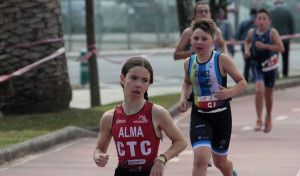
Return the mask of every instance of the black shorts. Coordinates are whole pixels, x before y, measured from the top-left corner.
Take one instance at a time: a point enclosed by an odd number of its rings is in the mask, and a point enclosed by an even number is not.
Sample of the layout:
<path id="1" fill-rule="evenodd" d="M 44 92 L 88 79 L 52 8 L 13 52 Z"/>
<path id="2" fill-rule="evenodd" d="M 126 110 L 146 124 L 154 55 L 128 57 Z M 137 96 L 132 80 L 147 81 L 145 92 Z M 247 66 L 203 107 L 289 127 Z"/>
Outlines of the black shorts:
<path id="1" fill-rule="evenodd" d="M 252 71 L 254 82 L 259 81 L 263 81 L 265 86 L 266 87 L 271 89 L 275 87 L 277 73 L 277 69 L 275 69 L 265 72 L 262 71 L 261 63 L 255 60 L 254 61 L 252 68 Z"/>
<path id="2" fill-rule="evenodd" d="M 232 118 L 231 113 L 230 104 L 228 104 L 227 109 L 220 112 L 212 113 L 206 113 L 198 112 L 198 108 L 193 105 L 191 114 L 190 131 L 190 139 L 193 149 L 203 146 L 207 146 L 211 148 L 213 152 L 219 155 L 224 155 L 228 153 L 228 150 L 231 136 L 232 126 Z"/>
<path id="3" fill-rule="evenodd" d="M 150 175 L 150 171 L 144 171 L 135 169 L 131 169 L 118 166 L 115 170 L 115 172 L 114 176 L 148 176 Z"/>

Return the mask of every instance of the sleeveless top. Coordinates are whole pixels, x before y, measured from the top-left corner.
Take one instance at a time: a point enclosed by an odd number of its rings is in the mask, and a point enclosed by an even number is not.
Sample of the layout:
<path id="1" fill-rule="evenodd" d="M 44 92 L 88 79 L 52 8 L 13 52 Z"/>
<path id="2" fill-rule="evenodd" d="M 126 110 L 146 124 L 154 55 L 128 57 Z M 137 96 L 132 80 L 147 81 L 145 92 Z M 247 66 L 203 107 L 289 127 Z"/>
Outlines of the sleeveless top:
<path id="1" fill-rule="evenodd" d="M 263 34 L 259 34 L 257 33 L 257 29 L 256 27 L 252 33 L 251 39 L 252 45 L 253 46 L 255 46 L 255 42 L 258 41 L 260 41 L 266 44 L 273 44 L 271 40 L 271 28 L 270 28 L 265 32 Z M 261 62 L 263 62 L 268 59 L 275 54 L 274 52 L 269 50 L 256 48 L 257 47 L 250 47 L 252 48 L 253 58 L 258 61 Z"/>
<path id="2" fill-rule="evenodd" d="M 154 159 L 157 157 L 160 140 L 161 139 L 156 136 L 153 124 L 151 111 L 152 109 L 153 103 L 146 101 L 145 105 L 140 111 L 135 114 L 131 115 L 127 115 L 123 112 L 122 104 L 118 105 L 115 110 L 114 115 L 112 126 L 112 135 L 114 139 L 117 151 L 119 163 L 119 166 L 127 168 L 133 168 L 145 171 L 149 170 L 150 171 L 154 163 Z"/>
<path id="3" fill-rule="evenodd" d="M 192 83 L 192 88 L 194 96 L 194 105 L 198 107 L 202 111 L 206 112 L 225 107 L 228 103 L 229 99 L 223 100 L 218 100 L 211 95 L 214 95 L 216 91 L 220 90 L 219 85 L 223 87 L 227 87 L 227 77 L 222 77 L 219 68 L 219 64 L 218 60 L 221 53 L 216 51 L 212 51 L 212 55 L 210 59 L 205 63 L 197 63 L 197 55 L 193 55 L 190 57 L 190 61 L 188 70 L 188 74 L 190 79 Z"/>

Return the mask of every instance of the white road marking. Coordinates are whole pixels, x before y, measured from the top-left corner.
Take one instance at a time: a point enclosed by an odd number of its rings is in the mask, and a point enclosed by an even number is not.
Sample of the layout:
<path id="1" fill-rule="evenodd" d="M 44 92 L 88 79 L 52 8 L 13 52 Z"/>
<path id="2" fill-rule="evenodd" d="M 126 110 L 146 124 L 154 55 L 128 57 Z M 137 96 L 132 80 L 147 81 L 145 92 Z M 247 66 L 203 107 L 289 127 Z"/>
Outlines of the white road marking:
<path id="1" fill-rule="evenodd" d="M 234 138 L 238 136 L 239 135 L 233 134 L 232 133 L 231 138 Z"/>
<path id="2" fill-rule="evenodd" d="M 288 116 L 279 116 L 275 119 L 278 120 L 284 120 L 288 118 Z"/>
<path id="3" fill-rule="evenodd" d="M 244 131 L 248 131 L 253 130 L 253 127 L 251 126 L 245 126 L 240 130 Z"/>
<path id="4" fill-rule="evenodd" d="M 295 108 L 291 110 L 293 111 L 291 112 L 300 112 L 300 108 Z"/>
<path id="5" fill-rule="evenodd" d="M 300 170 L 299 170 L 296 176 L 300 176 Z"/>

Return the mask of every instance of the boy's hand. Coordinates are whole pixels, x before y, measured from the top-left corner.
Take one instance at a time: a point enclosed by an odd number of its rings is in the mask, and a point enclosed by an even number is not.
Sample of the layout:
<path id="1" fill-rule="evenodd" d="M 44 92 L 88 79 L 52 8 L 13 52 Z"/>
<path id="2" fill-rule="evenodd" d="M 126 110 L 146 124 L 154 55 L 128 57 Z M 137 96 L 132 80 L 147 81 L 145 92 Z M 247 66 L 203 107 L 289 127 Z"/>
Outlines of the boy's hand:
<path id="1" fill-rule="evenodd" d="M 266 44 L 260 41 L 256 41 L 255 43 L 255 47 L 261 49 L 265 49 L 266 48 Z"/>
<path id="2" fill-rule="evenodd" d="M 245 51 L 244 54 L 244 58 L 247 59 L 248 59 L 251 55 L 250 51 Z"/>
<path id="3" fill-rule="evenodd" d="M 226 88 L 219 85 L 218 86 L 221 90 L 215 92 L 214 97 L 218 99 L 219 100 L 224 100 L 230 97 L 228 90 Z"/>
<path id="4" fill-rule="evenodd" d="M 187 111 L 187 101 L 183 100 L 180 100 L 178 107 L 178 109 L 180 112 L 184 112 Z"/>

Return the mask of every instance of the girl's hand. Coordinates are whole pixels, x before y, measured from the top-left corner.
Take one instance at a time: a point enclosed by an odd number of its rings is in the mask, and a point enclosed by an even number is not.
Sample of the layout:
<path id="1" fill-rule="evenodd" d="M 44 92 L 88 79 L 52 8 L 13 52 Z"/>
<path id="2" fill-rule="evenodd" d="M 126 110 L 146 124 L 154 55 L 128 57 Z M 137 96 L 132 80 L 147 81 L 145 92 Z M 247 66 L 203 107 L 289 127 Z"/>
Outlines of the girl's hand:
<path id="1" fill-rule="evenodd" d="M 100 167 L 104 167 L 107 163 L 109 159 L 109 155 L 107 154 L 99 154 L 97 158 L 95 159 L 95 163 Z"/>
<path id="2" fill-rule="evenodd" d="M 150 176 L 163 176 L 164 169 L 164 165 L 163 163 L 159 161 L 155 161 L 153 167 L 151 169 Z"/>
<path id="3" fill-rule="evenodd" d="M 218 86 L 221 90 L 215 92 L 214 97 L 218 99 L 219 100 L 224 100 L 230 97 L 230 95 L 228 89 L 226 89 L 226 88 L 219 85 Z"/>

